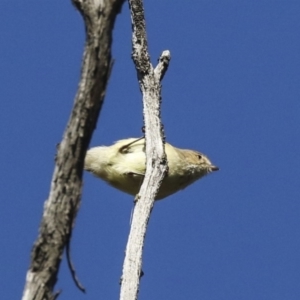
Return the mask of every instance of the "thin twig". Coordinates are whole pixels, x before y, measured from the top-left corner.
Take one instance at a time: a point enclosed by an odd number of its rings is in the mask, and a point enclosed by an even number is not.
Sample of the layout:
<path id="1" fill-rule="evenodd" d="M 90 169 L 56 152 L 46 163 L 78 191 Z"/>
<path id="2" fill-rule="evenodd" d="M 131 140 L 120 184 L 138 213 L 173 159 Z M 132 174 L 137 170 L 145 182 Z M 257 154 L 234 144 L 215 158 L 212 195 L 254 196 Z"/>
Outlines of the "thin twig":
<path id="1" fill-rule="evenodd" d="M 70 220 L 69 226 L 70 224 L 69 233 L 69 234 L 67 238 L 66 247 L 66 254 L 67 262 L 69 269 L 71 273 L 72 278 L 77 288 L 84 293 L 86 293 L 86 290 L 79 280 L 73 263 L 72 264 L 71 255 L 71 246 L 70 246 L 72 234 L 72 229 L 74 220 Z M 73 213 L 71 213 L 70 216 L 71 219 L 73 217 Z"/>
<path id="2" fill-rule="evenodd" d="M 72 278 L 75 284 L 78 288 L 78 289 L 84 293 L 86 293 L 86 289 L 84 287 L 80 282 L 76 274 L 76 271 L 74 266 L 71 260 L 70 249 L 70 241 L 69 239 L 66 245 L 66 254 L 68 266 L 71 273 Z"/>

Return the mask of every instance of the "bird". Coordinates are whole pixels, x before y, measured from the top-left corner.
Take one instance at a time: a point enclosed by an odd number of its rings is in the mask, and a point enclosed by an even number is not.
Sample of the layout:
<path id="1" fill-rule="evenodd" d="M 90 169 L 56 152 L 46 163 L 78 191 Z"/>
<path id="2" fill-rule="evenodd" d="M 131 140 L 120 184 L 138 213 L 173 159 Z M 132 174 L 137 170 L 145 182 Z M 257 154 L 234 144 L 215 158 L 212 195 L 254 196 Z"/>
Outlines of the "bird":
<path id="1" fill-rule="evenodd" d="M 131 195 L 137 195 L 144 178 L 146 167 L 145 142 L 145 137 L 140 138 L 129 138 L 120 140 L 109 146 L 100 146 L 89 149 L 86 154 L 84 164 L 84 169 L 99 178 L 103 180 L 115 188 Z M 211 163 L 207 156 L 197 151 L 177 148 L 166 142 L 165 145 L 165 151 L 168 163 L 168 172 L 164 178 L 157 194 L 155 200 L 161 200 L 185 188 L 204 176 L 212 172 L 219 170 L 219 168 Z"/>

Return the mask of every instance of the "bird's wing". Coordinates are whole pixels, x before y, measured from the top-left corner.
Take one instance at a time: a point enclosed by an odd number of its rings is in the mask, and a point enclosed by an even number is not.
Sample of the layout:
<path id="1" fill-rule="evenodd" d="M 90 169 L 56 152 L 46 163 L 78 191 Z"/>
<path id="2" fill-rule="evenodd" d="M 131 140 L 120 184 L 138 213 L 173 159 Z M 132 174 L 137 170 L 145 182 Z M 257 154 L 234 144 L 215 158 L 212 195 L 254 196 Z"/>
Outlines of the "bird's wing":
<path id="1" fill-rule="evenodd" d="M 137 139 L 131 139 L 128 143 L 121 145 L 119 150 L 118 159 L 120 159 L 120 166 L 122 166 L 122 173 L 132 177 L 137 177 L 139 178 L 144 176 L 146 167 L 145 147 L 144 137 Z"/>

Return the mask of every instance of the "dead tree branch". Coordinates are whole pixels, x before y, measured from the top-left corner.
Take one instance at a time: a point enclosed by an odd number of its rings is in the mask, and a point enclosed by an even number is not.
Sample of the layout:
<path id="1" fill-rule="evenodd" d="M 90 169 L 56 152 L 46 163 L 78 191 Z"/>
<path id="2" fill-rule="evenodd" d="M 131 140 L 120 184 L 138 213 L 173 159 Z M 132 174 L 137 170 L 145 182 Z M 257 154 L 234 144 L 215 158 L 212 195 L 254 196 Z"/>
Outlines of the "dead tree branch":
<path id="1" fill-rule="evenodd" d="M 170 59 L 170 54 L 168 50 L 163 52 L 155 69 L 151 64 L 148 51 L 143 4 L 142 0 L 129 0 L 131 14 L 133 33 L 133 52 L 132 56 L 136 67 L 138 80 L 143 96 L 143 107 L 146 143 L 146 171 L 145 178 L 138 195 L 133 214 L 131 228 L 126 248 L 121 285 L 120 300 L 133 300 L 137 299 L 139 287 L 139 281 L 142 271 L 142 253 L 147 226 L 154 203 L 154 200 L 163 179 L 167 171 L 167 162 L 164 147 L 164 136 L 163 129 L 160 117 L 161 91 L 161 81 L 167 69 Z"/>
<path id="2" fill-rule="evenodd" d="M 72 0 L 74 4 L 83 16 L 86 30 L 86 43 L 84 51 L 81 77 L 72 112 L 61 142 L 58 148 L 49 197 L 45 204 L 38 237 L 34 244 L 31 256 L 31 263 L 26 278 L 26 283 L 23 295 L 23 300 L 32 299 L 36 300 L 55 299 L 56 295 L 53 290 L 57 280 L 57 276 L 64 248 L 70 239 L 71 233 L 80 204 L 82 181 L 83 165 L 85 154 L 93 133 L 104 98 L 107 84 L 112 64 L 111 54 L 112 32 L 117 13 L 119 13 L 124 0 Z"/>

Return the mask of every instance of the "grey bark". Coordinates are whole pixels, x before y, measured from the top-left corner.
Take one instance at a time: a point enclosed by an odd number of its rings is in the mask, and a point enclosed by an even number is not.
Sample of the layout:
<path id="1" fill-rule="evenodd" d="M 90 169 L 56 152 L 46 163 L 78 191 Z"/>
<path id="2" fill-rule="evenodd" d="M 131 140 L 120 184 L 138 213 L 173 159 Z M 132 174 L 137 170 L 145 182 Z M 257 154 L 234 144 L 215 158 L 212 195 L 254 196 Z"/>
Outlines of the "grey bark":
<path id="1" fill-rule="evenodd" d="M 151 64 L 147 46 L 147 42 L 143 4 L 142 0 L 129 0 L 131 14 L 133 33 L 133 52 L 132 56 L 136 67 L 138 80 L 143 96 L 143 107 L 146 143 L 146 172 L 144 180 L 139 193 L 136 198 L 132 219 L 131 227 L 126 248 L 121 285 L 120 300 L 134 300 L 138 298 L 139 283 L 142 271 L 142 253 L 146 232 L 147 226 L 154 204 L 154 200 L 163 179 L 167 171 L 167 161 L 164 149 L 164 134 L 160 116 L 161 92 L 161 81 L 167 69 L 170 59 L 170 54 L 168 50 L 163 52 L 155 69 Z"/>
<path id="2" fill-rule="evenodd" d="M 64 248 L 70 239 L 77 212 L 80 204 L 82 181 L 83 165 L 85 154 L 93 133 L 104 98 L 107 84 L 112 64 L 111 54 L 112 32 L 117 13 L 119 13 L 124 0 L 72 0 L 74 4 L 83 16 L 86 30 L 86 42 L 83 57 L 83 63 L 78 91 L 75 97 L 73 109 L 61 142 L 58 148 L 49 196 L 45 203 L 43 215 L 39 230 L 39 234 L 32 249 L 30 266 L 26 278 L 26 282 L 22 300 L 56 299 L 57 294 L 53 293 Z"/>

